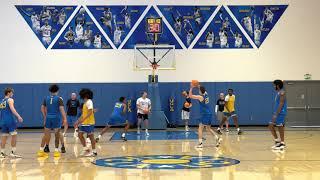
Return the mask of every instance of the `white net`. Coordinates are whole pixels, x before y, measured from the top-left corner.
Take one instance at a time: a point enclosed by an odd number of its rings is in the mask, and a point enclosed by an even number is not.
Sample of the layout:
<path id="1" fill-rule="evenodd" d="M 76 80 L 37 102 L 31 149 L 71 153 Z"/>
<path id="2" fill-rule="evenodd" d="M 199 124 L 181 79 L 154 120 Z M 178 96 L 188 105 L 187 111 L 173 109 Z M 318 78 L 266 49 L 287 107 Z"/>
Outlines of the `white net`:
<path id="1" fill-rule="evenodd" d="M 157 63 L 158 67 L 156 68 L 159 70 L 174 70 L 176 69 L 175 56 L 175 46 L 173 45 L 149 45 L 144 44 L 140 45 L 135 45 L 135 49 L 134 50 L 135 56 L 133 66 L 134 64 L 134 70 L 152 70 L 152 63 Z"/>

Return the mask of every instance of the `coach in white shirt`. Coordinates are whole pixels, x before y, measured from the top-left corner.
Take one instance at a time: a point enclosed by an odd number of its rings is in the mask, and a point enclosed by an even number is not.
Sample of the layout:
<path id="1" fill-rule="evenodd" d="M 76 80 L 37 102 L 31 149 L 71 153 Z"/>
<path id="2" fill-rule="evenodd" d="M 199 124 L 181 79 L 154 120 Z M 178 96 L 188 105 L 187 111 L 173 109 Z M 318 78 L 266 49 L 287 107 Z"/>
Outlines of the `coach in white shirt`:
<path id="1" fill-rule="evenodd" d="M 137 109 L 138 128 L 138 129 L 137 133 L 140 134 L 140 130 L 142 121 L 144 121 L 144 123 L 146 130 L 146 136 L 149 136 L 148 129 L 148 116 L 150 112 L 151 108 L 151 103 L 150 99 L 147 98 L 147 92 L 143 91 L 145 92 L 142 92 L 142 97 L 141 97 L 136 101 Z"/>

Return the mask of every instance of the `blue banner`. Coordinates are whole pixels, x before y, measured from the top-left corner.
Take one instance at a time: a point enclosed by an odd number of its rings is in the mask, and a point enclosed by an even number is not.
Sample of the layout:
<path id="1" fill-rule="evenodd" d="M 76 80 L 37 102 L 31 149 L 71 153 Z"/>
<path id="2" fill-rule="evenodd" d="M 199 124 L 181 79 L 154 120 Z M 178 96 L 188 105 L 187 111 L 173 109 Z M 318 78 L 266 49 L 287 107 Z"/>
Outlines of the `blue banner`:
<path id="1" fill-rule="evenodd" d="M 244 48 L 252 48 L 252 47 L 249 42 L 223 6 L 215 16 L 198 41 L 193 48 L 198 49 L 219 49 Z"/>
<path id="2" fill-rule="evenodd" d="M 278 21 L 288 6 L 286 5 L 259 5 L 255 6 L 228 6 L 237 19 L 252 39 L 256 45 L 258 47 L 262 46 L 261 45 L 267 37 Z"/>
<path id="3" fill-rule="evenodd" d="M 108 49 L 112 48 L 106 39 L 88 14 L 85 8 L 81 7 L 77 13 L 73 18 L 59 38 L 55 44 L 54 43 L 53 49 Z"/>
<path id="4" fill-rule="evenodd" d="M 100 25 L 101 26 L 117 48 L 119 47 L 132 28 L 138 20 L 146 8 L 148 6 L 88 6 L 88 8 Z"/>
<path id="5" fill-rule="evenodd" d="M 154 37 L 152 34 L 148 34 L 147 31 L 147 19 L 150 18 L 161 18 L 159 14 L 157 12 L 153 7 L 151 7 L 146 15 L 143 19 L 125 44 L 123 48 L 126 49 L 133 49 L 136 44 L 152 44 L 154 41 Z M 176 49 L 180 49 L 182 48 L 175 37 L 173 35 L 164 22 L 162 22 L 162 33 L 157 35 L 157 43 L 160 44 L 166 44 L 175 45 Z"/>
<path id="6" fill-rule="evenodd" d="M 171 26 L 187 48 L 189 47 L 204 25 L 213 13 L 217 6 L 158 6 L 160 10 Z"/>
<path id="7" fill-rule="evenodd" d="M 74 11 L 77 6 L 50 6 L 30 5 L 17 5 L 16 7 L 25 20 L 38 38 L 47 49 L 58 33 Z"/>

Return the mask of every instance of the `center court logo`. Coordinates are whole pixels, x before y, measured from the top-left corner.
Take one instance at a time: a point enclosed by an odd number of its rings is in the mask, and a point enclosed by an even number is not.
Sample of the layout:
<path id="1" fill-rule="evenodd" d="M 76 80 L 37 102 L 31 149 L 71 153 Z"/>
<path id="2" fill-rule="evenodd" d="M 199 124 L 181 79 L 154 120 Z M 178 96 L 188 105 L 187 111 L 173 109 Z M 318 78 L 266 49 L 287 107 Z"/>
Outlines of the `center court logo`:
<path id="1" fill-rule="evenodd" d="M 92 163 L 99 166 L 108 167 L 118 168 L 135 169 L 190 169 L 207 168 L 211 168 L 224 167 L 239 164 L 240 162 L 239 160 L 228 158 L 223 157 L 203 156 L 181 155 L 150 155 L 146 156 L 132 156 L 114 157 L 99 159 Z"/>

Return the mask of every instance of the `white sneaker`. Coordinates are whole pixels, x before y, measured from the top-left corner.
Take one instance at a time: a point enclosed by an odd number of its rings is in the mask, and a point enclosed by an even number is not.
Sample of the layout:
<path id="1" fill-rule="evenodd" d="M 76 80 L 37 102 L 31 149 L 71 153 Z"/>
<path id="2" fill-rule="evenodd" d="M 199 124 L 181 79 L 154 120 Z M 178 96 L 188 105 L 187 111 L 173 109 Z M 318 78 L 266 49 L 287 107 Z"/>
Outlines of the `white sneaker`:
<path id="1" fill-rule="evenodd" d="M 203 143 L 199 143 L 196 147 L 197 148 L 203 148 Z"/>
<path id="2" fill-rule="evenodd" d="M 222 138 L 221 137 L 217 137 L 216 140 L 216 147 L 219 147 L 222 141 Z"/>
<path id="3" fill-rule="evenodd" d="M 91 153 L 87 153 L 86 155 L 83 156 L 86 157 L 96 157 L 97 155 L 97 153 L 89 152 Z"/>
<path id="4" fill-rule="evenodd" d="M 190 129 L 187 125 L 185 128 L 185 132 L 186 130 L 187 132 L 191 130 Z"/>
<path id="5" fill-rule="evenodd" d="M 5 158 L 7 155 L 4 153 L 0 153 L 0 158 Z"/>
<path id="6" fill-rule="evenodd" d="M 22 158 L 22 156 L 15 153 L 11 152 L 9 156 L 12 158 Z"/>
<path id="7" fill-rule="evenodd" d="M 151 135 L 146 131 L 145 134 L 147 136 Z"/>
<path id="8" fill-rule="evenodd" d="M 279 146 L 281 142 L 279 142 L 275 141 L 275 144 L 270 148 L 274 149 Z"/>

